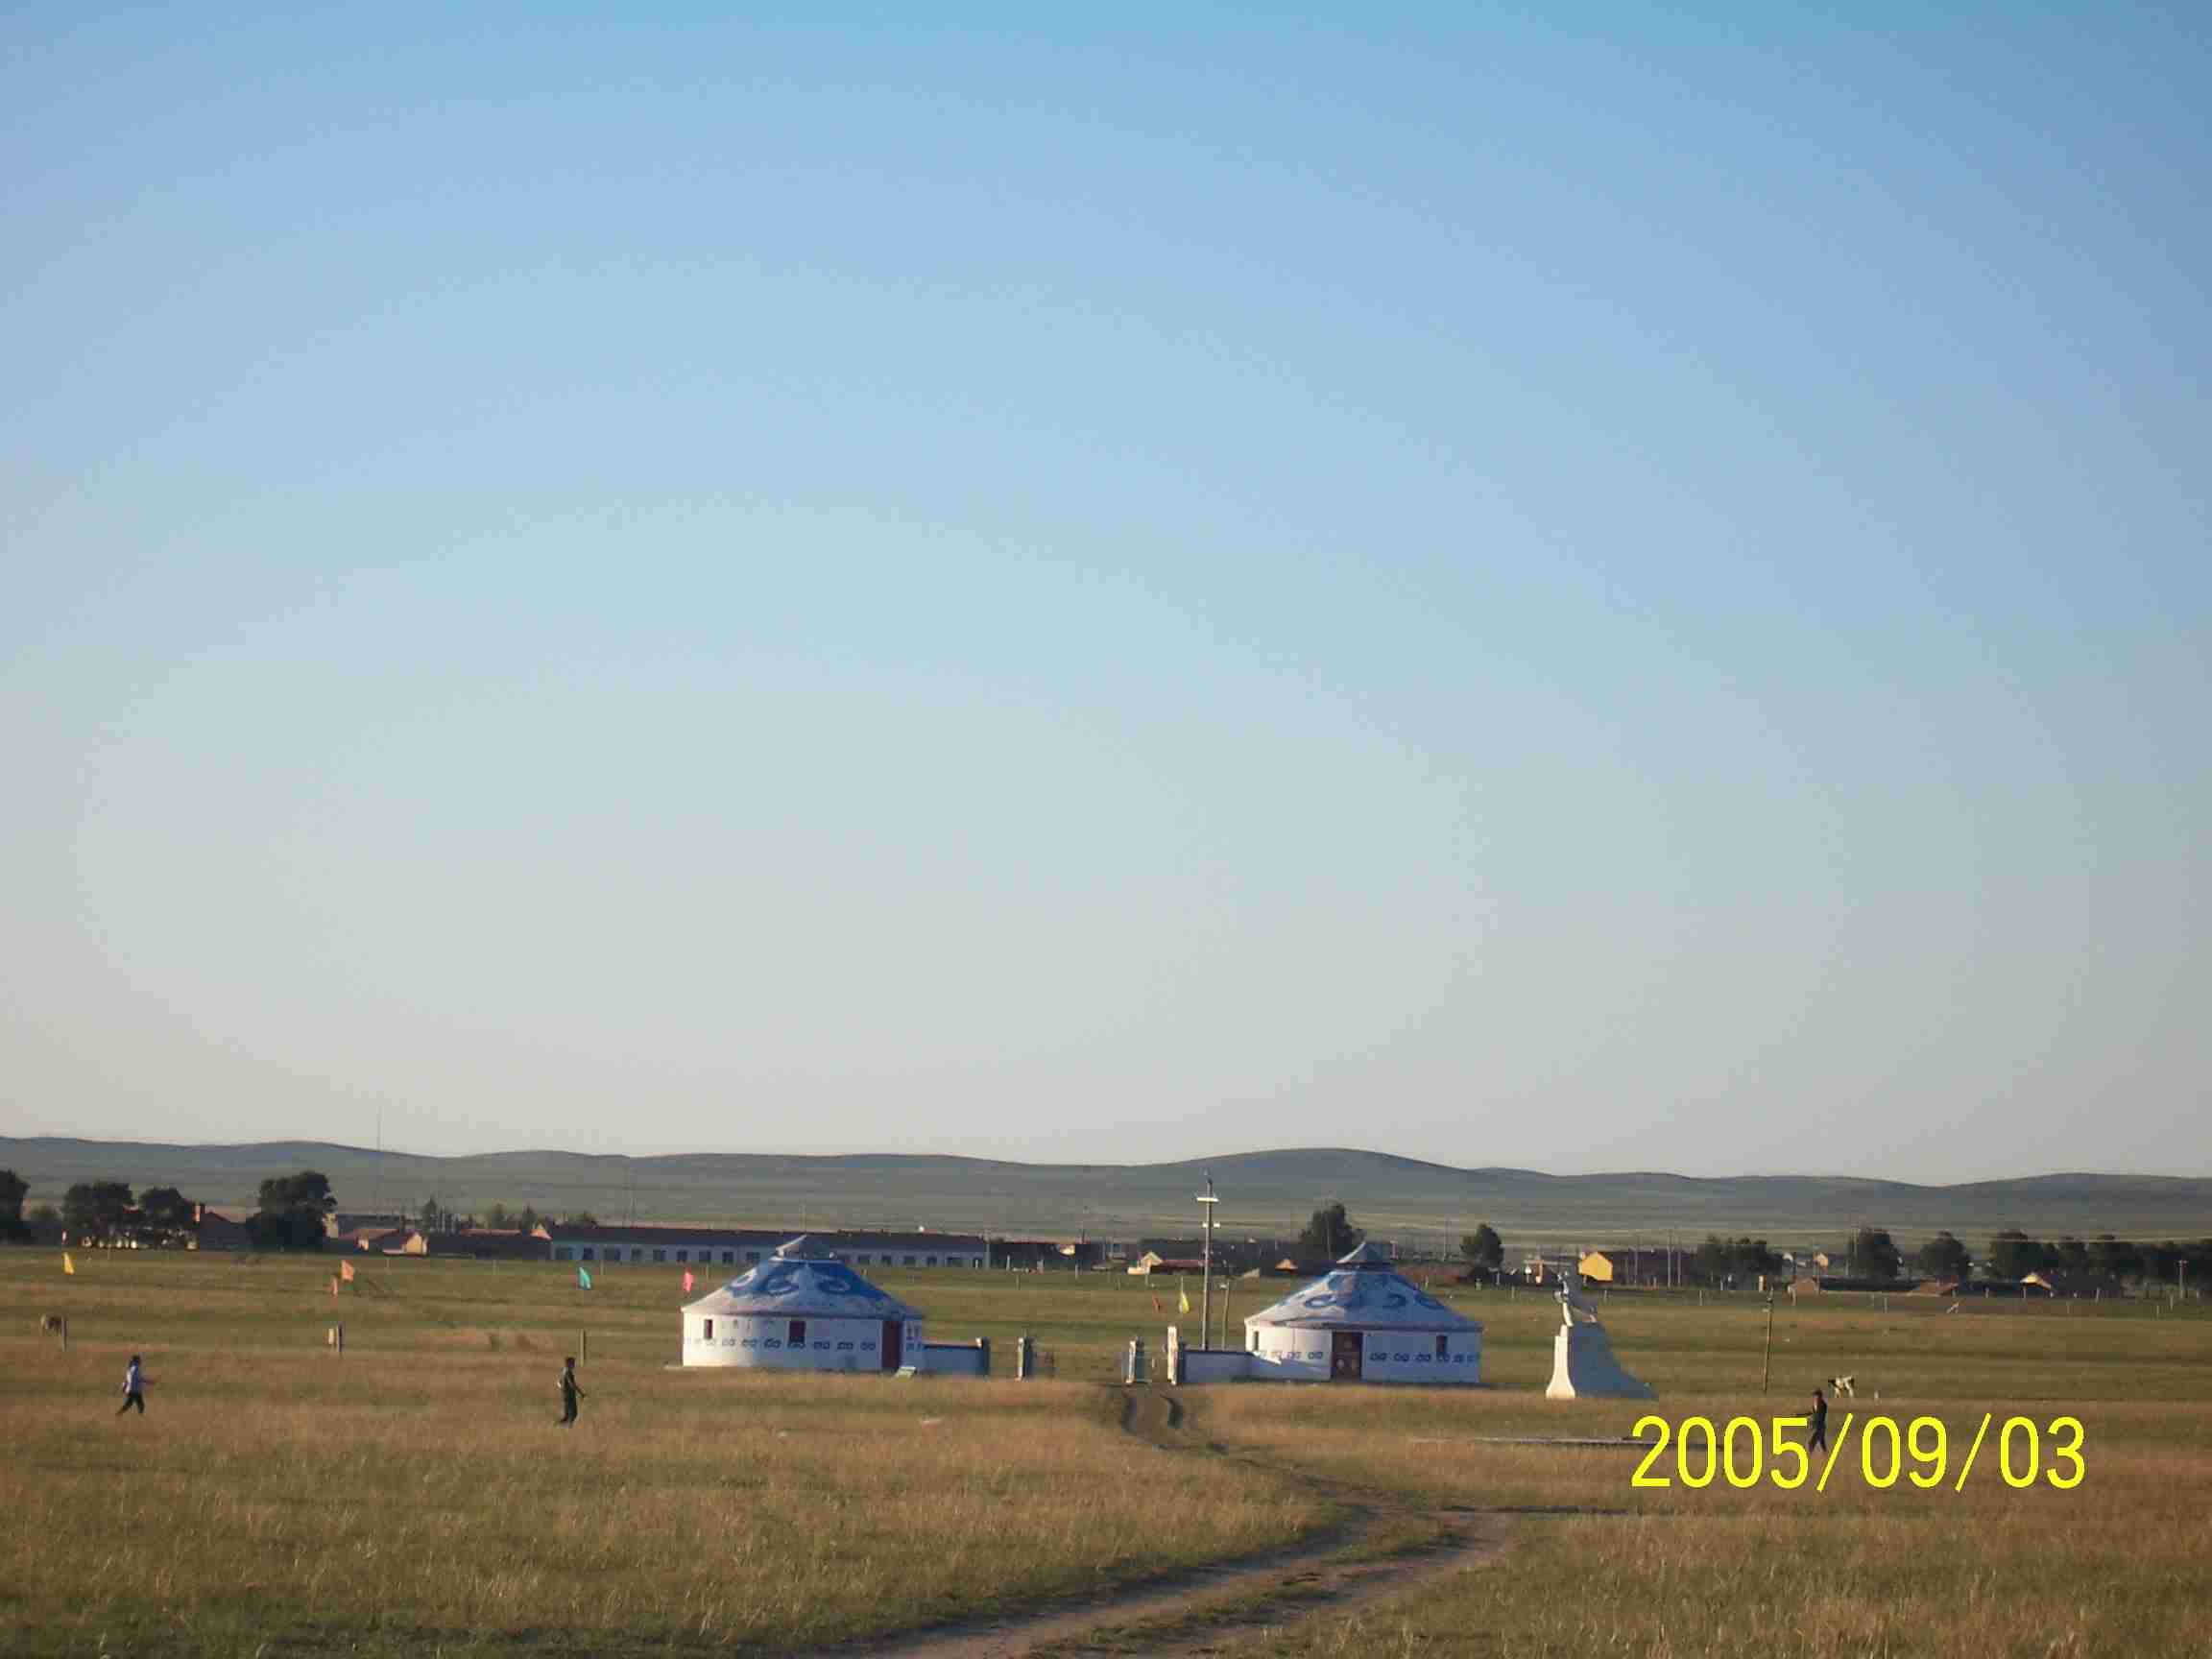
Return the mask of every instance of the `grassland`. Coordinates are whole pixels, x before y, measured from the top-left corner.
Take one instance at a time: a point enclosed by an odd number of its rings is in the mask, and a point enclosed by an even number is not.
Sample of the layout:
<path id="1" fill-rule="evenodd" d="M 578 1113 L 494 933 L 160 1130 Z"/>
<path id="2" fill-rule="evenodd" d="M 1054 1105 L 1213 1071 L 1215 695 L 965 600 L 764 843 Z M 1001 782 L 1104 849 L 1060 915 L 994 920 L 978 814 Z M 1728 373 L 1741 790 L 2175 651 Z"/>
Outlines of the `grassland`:
<path id="1" fill-rule="evenodd" d="M 1404 1599 L 1276 1631 L 1256 1608 L 1250 1651 L 1382 1654 L 1841 1656 L 1907 1654 L 2202 1654 L 2212 1649 L 2212 1321 L 2137 1309 L 1963 1308 L 1954 1316 L 1933 1298 L 1832 1297 L 1776 1316 L 1771 1392 L 1760 1393 L 1764 1318 L 1758 1308 L 1614 1297 L 1606 1323 L 1618 1348 L 1663 1395 L 1657 1405 L 1541 1400 L 1555 1310 L 1527 1298 L 1482 1309 L 1497 1392 L 1472 1407 L 1433 1391 L 1396 1398 L 1384 1416 L 1362 1390 L 1229 1388 L 1205 1393 L 1200 1429 L 1281 1467 L 1349 1479 L 1429 1502 L 1509 1512 L 1516 1545 L 1504 1559 Z M 1851 1409 L 1859 1420 L 1825 1490 L 1798 1489 L 1629 1485 L 1641 1455 L 1503 1445 L 1483 1435 L 1625 1434 L 1645 1412 L 1726 1421 L 1801 1411 L 1815 1382 L 1856 1372 L 1861 1396 L 1836 1403 L 1831 1440 Z M 2008 1487 L 1986 1442 L 1962 1491 L 1954 1485 L 1983 1413 L 2081 1420 L 2086 1477 L 2074 1490 Z M 1938 1418 L 1948 1426 L 1949 1476 L 1922 1492 L 1906 1477 L 1876 1490 L 1863 1478 L 1859 1429 L 1870 1415 Z"/>
<path id="2" fill-rule="evenodd" d="M 89 1257 L 66 1279 L 53 1252 L 0 1251 L 1 1648 L 11 1655 L 802 1650 L 1142 1579 L 1312 1537 L 1338 1520 L 1346 1489 L 1445 1515 L 1480 1511 L 1506 1545 L 1484 1564 L 1339 1611 L 1265 1596 L 1203 1637 L 1209 1648 L 1310 1652 L 1538 1654 L 2205 1653 L 2212 1548 L 2212 1318 L 2129 1307 L 2077 1310 L 1833 1295 L 1776 1314 L 1768 1394 L 1759 1392 L 1766 1320 L 1754 1302 L 1615 1295 L 1606 1321 L 1623 1358 L 1659 1387 L 1669 1420 L 1791 1411 L 1815 1380 L 1854 1371 L 1863 1394 L 1837 1409 L 1944 1419 L 1958 1459 L 1984 1411 L 2081 1418 L 2088 1478 L 2074 1491 L 2007 1488 L 1985 1450 L 1966 1491 L 1867 1488 L 1851 1445 L 1825 1492 L 1630 1487 L 1635 1455 L 1499 1445 L 1493 1435 L 1624 1433 L 1645 1407 L 1542 1401 L 1556 1307 L 1541 1295 L 1452 1292 L 1487 1328 L 1484 1391 L 1234 1387 L 1182 1391 L 1194 1430 L 1190 1455 L 1169 1459 L 1120 1431 L 1107 1382 L 1128 1334 L 1158 1335 L 1153 1288 L 1121 1275 L 882 1273 L 885 1287 L 928 1309 L 935 1337 L 995 1336 L 1002 1374 L 1017 1332 L 1034 1332 L 1057 1362 L 1042 1384 L 670 1372 L 681 1286 L 668 1269 L 608 1269 L 589 1293 L 555 1266 L 382 1261 L 334 1304 L 325 1261 L 134 1254 Z M 589 1329 L 584 1422 L 556 1429 L 555 1370 Z M 123 1358 L 138 1351 L 155 1384 L 144 1420 L 112 1418 Z M 69 1351 L 36 1329 L 46 1311 L 69 1313 Z M 1237 1286 L 1233 1320 L 1284 1286 Z M 342 1314 L 349 1350 L 332 1356 L 323 1334 Z"/>
<path id="3" fill-rule="evenodd" d="M 462 1651 L 482 1648 L 600 1653 L 744 1647 L 796 1648 L 968 1615 L 1043 1595 L 1131 1579 L 1289 1540 L 1328 1519 L 1297 1482 L 1208 1464 L 1183 1470 L 1182 1503 L 1163 1503 L 1149 1451 L 1121 1433 L 1099 1387 L 670 1372 L 678 1285 L 671 1274 L 603 1273 L 589 1294 L 554 1267 L 380 1262 L 341 1304 L 327 1295 L 328 1262 L 132 1253 L 85 1256 L 67 1279 L 52 1252 L 0 1252 L 0 1353 L 8 1502 L 0 1510 L 0 1648 L 11 1654 Z M 555 1376 L 589 1327 L 584 1420 L 573 1432 L 556 1428 Z M 145 1418 L 113 1418 L 124 1359 L 137 1351 L 153 1382 Z M 36 1330 L 47 1310 L 69 1313 L 70 1350 Z M 327 1324 L 342 1314 L 348 1340 L 342 1359 L 323 1345 Z"/>

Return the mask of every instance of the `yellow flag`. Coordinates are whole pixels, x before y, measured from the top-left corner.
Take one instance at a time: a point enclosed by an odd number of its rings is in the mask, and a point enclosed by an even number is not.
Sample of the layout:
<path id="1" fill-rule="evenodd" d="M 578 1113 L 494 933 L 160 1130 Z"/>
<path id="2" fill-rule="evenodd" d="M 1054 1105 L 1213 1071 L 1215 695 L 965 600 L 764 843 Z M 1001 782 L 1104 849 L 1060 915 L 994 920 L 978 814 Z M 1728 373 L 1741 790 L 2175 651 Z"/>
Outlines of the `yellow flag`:
<path id="1" fill-rule="evenodd" d="M 1188 1315 L 1191 1310 L 1191 1306 L 1187 1289 L 1179 1280 L 1178 1294 L 1178 1303 L 1179 1312 Z"/>
<path id="2" fill-rule="evenodd" d="M 74 1275 L 76 1271 L 72 1256 L 64 1251 L 62 1262 L 63 1269 L 65 1274 Z"/>

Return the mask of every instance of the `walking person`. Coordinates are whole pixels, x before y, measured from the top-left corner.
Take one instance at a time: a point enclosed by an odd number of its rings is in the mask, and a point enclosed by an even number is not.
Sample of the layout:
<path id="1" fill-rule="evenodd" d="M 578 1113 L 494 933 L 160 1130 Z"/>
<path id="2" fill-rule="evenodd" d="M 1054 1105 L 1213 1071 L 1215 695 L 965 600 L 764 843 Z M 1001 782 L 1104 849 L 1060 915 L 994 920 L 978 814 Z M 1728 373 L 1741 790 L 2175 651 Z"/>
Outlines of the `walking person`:
<path id="1" fill-rule="evenodd" d="M 565 1357 L 564 1368 L 559 1380 L 564 1410 L 561 1426 L 570 1426 L 578 1419 L 578 1402 L 583 1396 L 575 1373 L 575 1357 Z"/>
<path id="2" fill-rule="evenodd" d="M 143 1389 L 145 1385 L 140 1356 L 132 1355 L 130 1359 L 122 1385 L 123 1401 L 116 1414 L 121 1416 L 135 1407 L 142 1417 L 144 1411 Z"/>
<path id="3" fill-rule="evenodd" d="M 1814 1392 L 1814 1410 L 1812 1416 L 1812 1429 L 1808 1443 L 1809 1449 L 1826 1450 L 1825 1430 L 1828 1412 L 1828 1403 L 1821 1389 L 1816 1386 Z"/>

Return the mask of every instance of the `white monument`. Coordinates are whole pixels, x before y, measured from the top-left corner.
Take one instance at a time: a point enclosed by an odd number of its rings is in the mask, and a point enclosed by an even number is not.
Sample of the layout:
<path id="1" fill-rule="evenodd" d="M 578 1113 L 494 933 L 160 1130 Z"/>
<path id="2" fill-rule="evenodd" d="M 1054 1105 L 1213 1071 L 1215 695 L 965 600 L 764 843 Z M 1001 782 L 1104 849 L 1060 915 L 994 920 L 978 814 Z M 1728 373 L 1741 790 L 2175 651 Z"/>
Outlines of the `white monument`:
<path id="1" fill-rule="evenodd" d="M 1655 1399 L 1655 1390 L 1623 1370 L 1615 1358 L 1595 1306 L 1582 1295 L 1579 1273 L 1571 1265 L 1565 1269 L 1557 1295 L 1562 1313 L 1562 1326 L 1554 1334 L 1554 1367 L 1546 1394 L 1549 1399 L 1604 1398 Z"/>

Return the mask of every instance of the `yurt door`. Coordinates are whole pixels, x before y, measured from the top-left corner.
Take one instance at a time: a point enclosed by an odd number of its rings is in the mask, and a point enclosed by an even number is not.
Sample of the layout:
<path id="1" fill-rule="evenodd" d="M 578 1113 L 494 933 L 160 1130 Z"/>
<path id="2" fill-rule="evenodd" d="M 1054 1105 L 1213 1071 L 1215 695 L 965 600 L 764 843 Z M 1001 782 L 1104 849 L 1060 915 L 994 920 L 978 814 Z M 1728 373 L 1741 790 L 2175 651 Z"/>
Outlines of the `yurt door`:
<path id="1" fill-rule="evenodd" d="M 897 1371 L 903 1362 L 902 1350 L 902 1322 L 895 1320 L 883 1321 L 880 1348 L 882 1357 L 881 1369 Z"/>
<path id="2" fill-rule="evenodd" d="M 1332 1352 L 1331 1380 L 1360 1381 L 1362 1374 L 1363 1338 L 1358 1332 L 1332 1332 Z"/>

